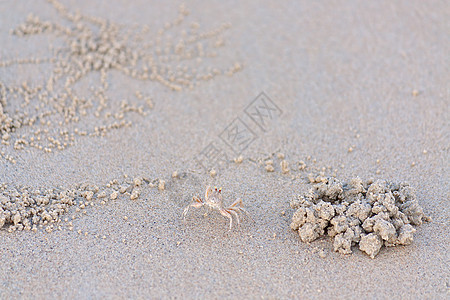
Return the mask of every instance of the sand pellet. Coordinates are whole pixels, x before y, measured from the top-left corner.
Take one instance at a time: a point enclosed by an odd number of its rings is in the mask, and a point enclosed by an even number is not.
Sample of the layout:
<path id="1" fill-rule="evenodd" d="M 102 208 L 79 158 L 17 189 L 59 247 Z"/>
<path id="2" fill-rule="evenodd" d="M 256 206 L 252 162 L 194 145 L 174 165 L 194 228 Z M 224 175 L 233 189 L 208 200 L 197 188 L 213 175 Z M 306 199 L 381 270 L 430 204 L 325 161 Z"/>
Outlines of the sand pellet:
<path id="1" fill-rule="evenodd" d="M 107 197 L 106 191 L 103 191 L 97 194 L 97 198 L 99 198 L 99 199 Z"/>
<path id="2" fill-rule="evenodd" d="M 123 194 L 126 192 L 129 187 L 130 186 L 122 185 L 119 190 L 120 193 Z"/>
<path id="3" fill-rule="evenodd" d="M 306 168 L 306 163 L 303 161 L 299 161 L 299 167 L 298 167 L 300 171 L 307 169 Z"/>
<path id="4" fill-rule="evenodd" d="M 135 200 L 139 198 L 140 194 L 140 192 L 136 189 L 134 190 L 133 190 L 130 196 L 131 201 L 132 200 Z"/>
<path id="5" fill-rule="evenodd" d="M 118 197 L 118 192 L 117 191 L 113 191 L 110 195 L 110 199 L 113 200 L 117 199 Z"/>
<path id="6" fill-rule="evenodd" d="M 273 165 L 269 164 L 265 166 L 265 170 L 268 172 L 274 172 L 274 168 Z"/>
<path id="7" fill-rule="evenodd" d="M 281 169 L 283 174 L 286 174 L 290 172 L 288 171 L 290 171 L 288 162 L 286 160 L 282 160 L 280 163 Z"/>
<path id="8" fill-rule="evenodd" d="M 240 156 L 236 158 L 235 157 L 234 162 L 237 164 L 239 164 L 243 162 L 243 156 Z"/>
<path id="9" fill-rule="evenodd" d="M 158 186 L 158 190 L 162 191 L 165 190 L 165 181 L 163 180 L 159 180 Z"/>
<path id="10" fill-rule="evenodd" d="M 91 191 L 87 191 L 85 195 L 86 200 L 90 201 L 91 200 L 92 200 L 94 193 Z"/>
<path id="11" fill-rule="evenodd" d="M 136 179 L 135 177 L 133 181 L 134 185 L 134 186 L 138 186 L 142 185 L 143 181 L 144 180 L 140 177 L 136 177 Z"/>

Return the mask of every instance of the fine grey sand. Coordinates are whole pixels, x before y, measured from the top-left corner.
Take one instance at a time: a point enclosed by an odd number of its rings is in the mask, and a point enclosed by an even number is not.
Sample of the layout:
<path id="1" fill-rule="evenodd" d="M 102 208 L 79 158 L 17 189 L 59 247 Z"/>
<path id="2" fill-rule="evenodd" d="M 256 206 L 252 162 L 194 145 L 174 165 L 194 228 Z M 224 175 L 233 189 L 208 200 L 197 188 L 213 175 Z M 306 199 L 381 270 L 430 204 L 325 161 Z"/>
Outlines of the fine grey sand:
<path id="1" fill-rule="evenodd" d="M 158 2 L 154 1 L 33 1 L 0 1 L 0 163 L 0 223 L 0 298 L 251 298 L 342 298 L 447 299 L 450 291 L 449 186 L 449 24 L 450 6 L 444 1 L 387 1 L 375 2 L 347 1 L 282 3 L 278 1 L 223 2 L 215 1 Z M 311 189 L 310 178 L 320 173 L 347 182 L 354 178 L 409 183 L 429 221 L 419 225 L 409 246 L 383 247 L 373 259 L 354 246 L 350 255 L 334 251 L 332 238 L 324 236 L 305 244 L 290 226 L 294 212 L 289 202 Z M 229 231 L 228 219 L 208 209 L 191 209 L 184 221 L 181 214 L 195 194 L 203 198 L 207 185 L 222 187 L 226 206 L 241 197 L 254 222 L 245 217 Z M 232 135 L 234 126 L 247 130 L 244 135 Z M 210 161 L 212 151 L 226 160 Z M 264 115 L 249 114 L 256 106 Z"/>

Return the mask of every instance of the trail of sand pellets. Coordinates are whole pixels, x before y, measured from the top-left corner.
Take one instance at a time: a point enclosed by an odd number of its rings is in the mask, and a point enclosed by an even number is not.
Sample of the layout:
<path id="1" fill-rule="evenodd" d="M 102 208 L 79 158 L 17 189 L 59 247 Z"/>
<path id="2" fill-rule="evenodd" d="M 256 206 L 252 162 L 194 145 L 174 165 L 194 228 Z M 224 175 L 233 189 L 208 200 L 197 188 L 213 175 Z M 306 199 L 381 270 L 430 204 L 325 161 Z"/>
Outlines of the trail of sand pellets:
<path id="1" fill-rule="evenodd" d="M 229 28 L 231 24 L 223 24 L 213 29 L 203 30 L 197 22 L 188 21 L 189 11 L 181 4 L 177 17 L 155 33 L 149 26 L 128 26 L 114 23 L 101 18 L 83 15 L 77 12 L 72 12 L 58 1 L 48 0 L 49 4 L 56 10 L 60 20 L 42 20 L 38 15 L 30 14 L 24 23 L 10 31 L 13 35 L 25 38 L 32 35 L 52 35 L 59 46 L 51 45 L 48 56 L 44 58 L 18 58 L 0 61 L 0 67 L 4 69 L 19 64 L 50 64 L 52 68 L 51 74 L 45 75 L 42 84 L 25 82 L 17 86 L 8 85 L 0 80 L 0 135 L 3 148 L 0 157 L 15 162 L 11 152 L 31 147 L 47 152 L 64 149 L 73 144 L 79 136 L 103 136 L 110 131 L 133 125 L 129 114 L 137 114 L 145 116 L 154 105 L 153 98 L 140 91 L 134 91 L 125 99 L 120 99 L 108 94 L 110 71 L 117 71 L 130 78 L 135 80 L 163 85 L 174 91 L 188 90 L 203 82 L 224 75 L 230 76 L 241 69 L 242 65 L 237 62 L 229 62 L 224 66 L 214 66 L 219 63 L 215 60 L 225 43 L 222 33 Z M 89 76 L 99 76 L 98 84 L 90 88 L 88 92 L 77 89 L 79 83 Z M 97 121 L 91 122 L 82 122 L 87 119 Z"/>
<path id="2" fill-rule="evenodd" d="M 121 179 L 115 179 L 102 186 L 86 183 L 73 185 L 71 188 L 36 188 L 24 186 L 9 186 L 6 184 L 0 184 L 0 229 L 3 228 L 9 232 L 20 231 L 33 231 L 44 230 L 49 233 L 55 230 L 68 230 L 72 231 L 74 228 L 72 220 L 80 217 L 89 207 L 106 204 L 110 201 L 123 200 L 123 199 L 136 200 L 140 197 L 142 191 L 151 188 L 156 188 L 162 191 L 165 190 L 165 181 L 161 179 L 150 179 L 143 177 L 130 178 L 126 175 Z"/>
<path id="3" fill-rule="evenodd" d="M 97 185 L 93 183 L 78 183 L 66 188 L 58 187 L 42 187 L 20 186 L 4 183 L 0 185 L 0 230 L 5 230 L 9 232 L 22 231 L 44 231 L 49 233 L 56 230 L 77 230 L 73 224 L 73 220 L 81 217 L 88 211 L 90 207 L 107 205 L 110 201 L 122 201 L 126 200 L 139 201 L 146 201 L 143 196 L 151 189 L 156 189 L 161 192 L 182 188 L 184 183 L 197 184 L 210 180 L 212 184 L 221 182 L 222 169 L 214 177 L 206 170 L 196 167 L 193 162 L 191 168 L 184 170 L 176 170 L 169 175 L 157 177 L 141 176 L 130 177 L 126 174 L 121 178 L 114 179 L 103 185 Z M 306 162 L 300 161 L 298 168 L 294 168 L 295 163 L 291 162 L 292 168 L 286 174 L 286 169 L 276 167 L 269 175 L 282 176 L 287 180 L 296 179 L 302 179 L 307 180 L 306 172 L 319 172 L 315 159 L 308 156 Z M 268 173 L 262 167 L 268 159 L 286 167 L 287 161 L 283 153 L 273 153 L 256 159 L 240 157 L 236 158 L 233 163 L 237 166 L 244 164 L 248 164 L 253 167 L 255 171 L 260 171 L 262 175 Z M 180 209 L 192 199 L 185 199 L 187 203 L 180 203 Z"/>

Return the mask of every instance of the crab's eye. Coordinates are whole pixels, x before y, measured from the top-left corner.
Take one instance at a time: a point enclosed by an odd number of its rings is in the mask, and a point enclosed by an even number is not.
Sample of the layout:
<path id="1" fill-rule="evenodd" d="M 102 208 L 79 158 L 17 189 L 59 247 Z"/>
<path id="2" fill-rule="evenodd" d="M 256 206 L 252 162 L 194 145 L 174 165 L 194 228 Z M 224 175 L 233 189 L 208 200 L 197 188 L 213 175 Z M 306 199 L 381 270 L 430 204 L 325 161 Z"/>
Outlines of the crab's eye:
<path id="1" fill-rule="evenodd" d="M 217 191 L 217 187 L 215 187 L 215 191 Z"/>
<path id="2" fill-rule="evenodd" d="M 219 194 L 222 190 L 222 188 L 219 188 L 218 192 L 219 190 Z"/>

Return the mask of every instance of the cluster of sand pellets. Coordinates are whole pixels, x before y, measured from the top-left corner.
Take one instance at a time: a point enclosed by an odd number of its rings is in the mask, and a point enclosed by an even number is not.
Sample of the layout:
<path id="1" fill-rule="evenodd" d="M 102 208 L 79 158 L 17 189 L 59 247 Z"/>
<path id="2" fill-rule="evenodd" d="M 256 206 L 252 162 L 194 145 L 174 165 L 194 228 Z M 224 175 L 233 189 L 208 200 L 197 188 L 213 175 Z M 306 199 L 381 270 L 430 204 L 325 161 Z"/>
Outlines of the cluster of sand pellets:
<path id="1" fill-rule="evenodd" d="M 156 188 L 161 191 L 165 189 L 165 181 L 159 178 L 151 180 L 144 177 L 136 177 L 132 179 L 125 175 L 122 180 L 115 179 L 103 186 L 99 186 L 87 184 L 80 184 L 70 189 L 54 188 L 46 189 L 42 189 L 27 187 L 9 187 L 5 184 L 0 184 L 0 229 L 4 228 L 9 232 L 19 231 L 23 230 L 36 232 L 40 229 L 50 233 L 54 230 L 73 230 L 73 225 L 72 220 L 76 219 L 76 215 L 86 213 L 86 209 L 91 206 L 104 205 L 108 202 L 123 199 L 137 200 L 145 189 L 152 188 Z M 72 213 L 71 219 L 65 215 Z"/>
<path id="2" fill-rule="evenodd" d="M 344 254 L 352 254 L 352 246 L 359 245 L 359 249 L 373 258 L 378 254 L 382 246 L 390 247 L 400 245 L 409 245 L 413 240 L 413 235 L 416 230 L 413 226 L 420 225 L 424 221 L 429 221 L 429 218 L 424 216 L 423 209 L 419 204 L 413 188 L 406 183 L 395 184 L 380 180 L 363 182 L 360 178 L 353 179 L 348 183 L 344 183 L 334 178 L 327 178 L 319 176 L 314 180 L 313 187 L 304 195 L 300 196 L 291 202 L 291 207 L 296 210 L 292 218 L 291 228 L 297 231 L 302 241 L 309 243 L 326 234 L 333 238 L 334 251 Z"/>
<path id="3" fill-rule="evenodd" d="M 314 181 L 316 177 L 314 174 L 320 174 L 321 176 L 325 176 L 325 174 L 331 174 L 331 176 L 336 177 L 339 169 L 333 169 L 331 165 L 325 166 L 320 166 L 316 159 L 308 155 L 304 160 L 297 160 L 293 161 L 287 159 L 284 153 L 277 151 L 261 158 L 253 159 L 249 157 L 249 161 L 255 163 L 269 173 L 275 173 L 290 177 L 293 180 L 304 179 L 305 173 L 310 182 Z"/>
<path id="4" fill-rule="evenodd" d="M 30 14 L 23 23 L 11 31 L 13 35 L 25 38 L 32 35 L 52 35 L 55 39 L 55 44 L 49 48 L 49 58 L 18 58 L 0 61 L 0 67 L 5 68 L 20 64 L 51 64 L 51 73 L 40 83 L 24 82 L 17 86 L 0 82 L 0 136 L 3 147 L 9 146 L 17 150 L 31 147 L 47 152 L 62 150 L 71 145 L 79 136 L 102 136 L 112 130 L 133 125 L 129 114 L 137 114 L 145 116 L 154 105 L 152 97 L 140 91 L 132 91 L 126 100 L 108 96 L 109 80 L 108 75 L 110 71 L 116 71 L 127 77 L 142 82 L 152 82 L 164 85 L 172 90 L 192 89 L 195 85 L 222 75 L 232 75 L 243 67 L 239 62 L 229 62 L 223 67 L 214 59 L 225 44 L 223 34 L 231 25 L 223 24 L 209 30 L 202 30 L 197 22 L 187 22 L 189 12 L 184 6 L 180 6 L 178 16 L 172 21 L 165 24 L 162 29 L 155 32 L 148 26 L 127 26 L 114 23 L 104 19 L 71 12 L 57 0 L 49 0 L 61 20 L 57 22 L 42 20 L 36 15 Z M 87 90 L 79 85 L 84 81 L 89 82 L 91 75 L 99 76 L 100 80 L 96 86 L 92 86 Z M 10 157 L 3 153 L 4 158 L 13 161 Z M 87 119 L 97 121 L 91 122 L 82 122 Z M 23 127 L 28 127 L 19 131 Z"/>

